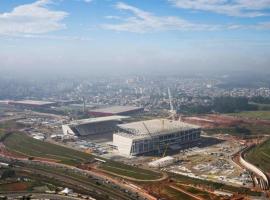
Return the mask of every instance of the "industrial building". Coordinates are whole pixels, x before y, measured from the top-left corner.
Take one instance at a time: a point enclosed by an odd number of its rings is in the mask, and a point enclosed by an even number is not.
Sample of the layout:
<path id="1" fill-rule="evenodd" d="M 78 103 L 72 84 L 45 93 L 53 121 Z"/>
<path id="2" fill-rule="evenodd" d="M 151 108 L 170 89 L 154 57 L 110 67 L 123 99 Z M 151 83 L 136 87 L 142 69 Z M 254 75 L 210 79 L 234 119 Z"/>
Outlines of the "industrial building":
<path id="1" fill-rule="evenodd" d="M 20 101 L 9 101 L 8 104 L 18 106 L 25 108 L 41 108 L 53 106 L 57 104 L 56 102 L 43 101 L 31 100 L 22 100 Z"/>
<path id="2" fill-rule="evenodd" d="M 114 146 L 118 149 L 119 153 L 125 155 L 135 155 L 142 154 L 150 152 L 155 151 L 161 152 L 168 148 L 175 149 L 180 149 L 186 144 L 200 140 L 201 127 L 189 124 L 179 121 L 164 119 L 153 119 L 155 120 L 142 121 L 118 125 L 120 132 L 113 134 L 113 142 Z"/>
<path id="3" fill-rule="evenodd" d="M 139 113 L 144 111 L 144 108 L 140 107 L 130 106 L 109 106 L 111 107 L 107 107 L 95 109 L 89 111 L 89 114 L 98 117 L 103 116 L 120 115 L 129 115 Z"/>
<path id="4" fill-rule="evenodd" d="M 130 118 L 127 116 L 106 116 L 108 117 L 103 117 L 93 118 L 78 120 L 73 121 L 68 124 L 64 125 L 62 125 L 62 129 L 64 134 L 80 136 L 87 136 L 87 135 L 103 133 L 116 131 L 118 127 L 116 126 L 121 123 L 123 119 Z"/>

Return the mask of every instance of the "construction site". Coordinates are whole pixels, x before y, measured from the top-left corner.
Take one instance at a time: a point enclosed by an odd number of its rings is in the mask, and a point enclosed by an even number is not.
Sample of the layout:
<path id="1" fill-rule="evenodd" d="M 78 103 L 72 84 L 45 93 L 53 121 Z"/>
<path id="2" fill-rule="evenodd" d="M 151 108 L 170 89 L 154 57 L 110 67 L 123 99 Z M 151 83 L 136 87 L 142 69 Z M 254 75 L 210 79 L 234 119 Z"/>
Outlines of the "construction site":
<path id="1" fill-rule="evenodd" d="M 267 140 L 267 128 L 270 122 L 266 120 L 262 120 L 215 114 L 187 116 L 177 114 L 172 104 L 170 92 L 168 89 L 170 109 L 167 113 L 167 117 L 154 117 L 148 120 L 138 120 L 138 117 L 117 115 L 113 114 L 109 116 L 95 117 L 74 120 L 66 116 L 27 111 L 15 110 L 2 116 L 2 120 L 14 120 L 20 125 L 18 129 L 34 139 L 31 143 L 39 141 L 58 145 L 84 153 L 83 159 L 89 155 L 89 159 L 82 162 L 74 156 L 71 160 L 65 160 L 64 163 L 71 163 L 81 169 L 104 175 L 120 176 L 130 181 L 147 180 L 160 180 L 162 184 L 168 181 L 168 174 L 188 178 L 194 182 L 198 181 L 215 183 L 224 185 L 230 188 L 242 188 L 256 192 L 269 190 L 269 171 L 265 171 L 249 162 L 247 154 L 254 146 Z M 27 150 L 20 146 L 31 145 L 27 143 L 23 144 L 17 141 L 26 141 L 20 136 L 15 134 L 6 138 L 15 137 L 11 141 L 4 139 L 17 148 L 17 152 L 21 151 L 23 155 L 29 155 L 39 161 L 56 162 L 68 156 L 67 154 L 43 158 L 38 149 L 33 153 L 36 144 Z M 210 192 L 216 192 L 215 196 L 232 196 L 233 192 L 215 190 Z M 150 194 L 155 193 L 155 189 L 151 188 L 150 184 L 141 186 Z M 15 156 L 5 149 L 0 150 L 7 156 Z M 260 125 L 258 129 L 253 129 L 253 124 Z M 174 184 L 170 184 L 170 190 L 174 187 L 180 187 Z M 45 155 L 54 155 L 51 151 Z M 247 129 L 251 134 L 246 134 Z M 21 159 L 25 157 L 16 157 Z"/>

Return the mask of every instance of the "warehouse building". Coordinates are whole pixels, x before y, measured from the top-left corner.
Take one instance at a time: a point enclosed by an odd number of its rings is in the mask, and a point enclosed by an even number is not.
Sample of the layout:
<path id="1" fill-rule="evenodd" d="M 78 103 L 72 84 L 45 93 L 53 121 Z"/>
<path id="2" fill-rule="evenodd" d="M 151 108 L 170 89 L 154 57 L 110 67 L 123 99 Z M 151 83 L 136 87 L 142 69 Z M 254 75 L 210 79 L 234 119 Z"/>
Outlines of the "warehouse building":
<path id="1" fill-rule="evenodd" d="M 118 129 L 117 125 L 121 123 L 122 123 L 123 118 L 124 119 L 130 118 L 126 116 L 109 116 L 107 117 L 102 117 L 85 119 L 73 121 L 68 124 L 64 125 L 62 125 L 62 128 L 64 135 L 68 135 L 85 136 L 93 134 L 96 134 L 110 132 L 116 131 Z"/>
<path id="2" fill-rule="evenodd" d="M 58 103 L 54 102 L 45 101 L 29 100 L 23 100 L 19 101 L 9 101 L 8 104 L 18 106 L 24 108 L 46 108 L 52 106 L 54 106 Z"/>
<path id="3" fill-rule="evenodd" d="M 155 151 L 160 152 L 167 148 L 176 149 L 180 149 L 184 145 L 200 140 L 201 127 L 189 124 L 179 121 L 170 120 L 166 119 L 155 119 L 153 120 L 143 121 L 124 124 L 118 125 L 120 132 L 113 134 L 113 142 L 114 146 L 118 149 L 119 153 L 125 155 L 135 155 L 142 154 Z"/>
<path id="4" fill-rule="evenodd" d="M 93 116 L 99 117 L 104 116 L 121 115 L 130 115 L 142 112 L 144 111 L 144 108 L 140 107 L 130 106 L 109 106 L 111 107 L 107 107 L 95 109 L 89 111 L 89 114 Z"/>

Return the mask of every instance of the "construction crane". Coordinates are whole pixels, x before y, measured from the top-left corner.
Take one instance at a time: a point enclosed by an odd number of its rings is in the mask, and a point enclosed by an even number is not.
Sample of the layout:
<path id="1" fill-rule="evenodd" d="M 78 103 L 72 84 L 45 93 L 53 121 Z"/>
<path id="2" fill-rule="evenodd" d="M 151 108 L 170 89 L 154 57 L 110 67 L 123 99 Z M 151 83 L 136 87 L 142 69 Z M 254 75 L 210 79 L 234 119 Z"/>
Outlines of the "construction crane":
<path id="1" fill-rule="evenodd" d="M 176 112 L 174 109 L 172 101 L 172 98 L 170 88 L 168 88 L 168 94 L 169 98 L 170 108 L 169 112 L 170 114 L 169 118 L 173 119 L 174 120 L 175 120 Z"/>
<path id="2" fill-rule="evenodd" d="M 167 143 L 164 151 L 162 157 L 165 157 L 166 154 L 168 149 L 169 143 Z"/>
<path id="3" fill-rule="evenodd" d="M 85 96 L 82 97 L 83 103 L 83 112 L 85 115 L 86 109 L 86 105 Z"/>
<path id="4" fill-rule="evenodd" d="M 151 139 L 153 138 L 148 128 L 144 122 L 142 122 L 143 125 L 147 131 L 148 135 L 152 138 Z"/>

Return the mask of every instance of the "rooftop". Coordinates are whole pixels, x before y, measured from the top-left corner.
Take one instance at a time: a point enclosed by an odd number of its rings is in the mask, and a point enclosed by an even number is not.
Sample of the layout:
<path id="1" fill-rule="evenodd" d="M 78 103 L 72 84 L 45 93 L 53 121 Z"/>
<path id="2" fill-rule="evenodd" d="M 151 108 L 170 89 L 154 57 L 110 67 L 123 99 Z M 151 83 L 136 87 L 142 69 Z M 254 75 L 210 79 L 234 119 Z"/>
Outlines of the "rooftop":
<path id="1" fill-rule="evenodd" d="M 91 118 L 86 119 L 78 120 L 77 120 L 70 122 L 68 125 L 74 126 L 86 124 L 96 123 L 101 122 L 112 121 L 126 119 L 130 117 L 127 116 L 109 116 L 105 117 Z"/>
<path id="2" fill-rule="evenodd" d="M 41 106 L 46 105 L 54 104 L 55 102 L 44 101 L 30 100 L 22 100 L 20 101 L 10 101 L 10 103 L 22 104 L 35 105 Z"/>
<path id="3" fill-rule="evenodd" d="M 122 135 L 126 137 L 133 138 L 135 139 L 142 138 L 159 135 L 166 134 L 172 132 L 180 131 L 184 131 L 192 129 L 197 129 L 201 127 L 194 125 L 182 122 L 183 121 L 176 121 L 165 119 L 154 119 L 152 120 L 142 121 L 123 124 L 117 126 L 121 128 L 128 133 L 121 132 L 116 134 Z"/>
<path id="4" fill-rule="evenodd" d="M 89 112 L 95 112 L 106 113 L 110 113 L 114 114 L 126 112 L 140 109 L 144 109 L 142 107 L 130 106 L 109 106 L 111 107 L 107 107 L 95 109 L 94 109 Z"/>

